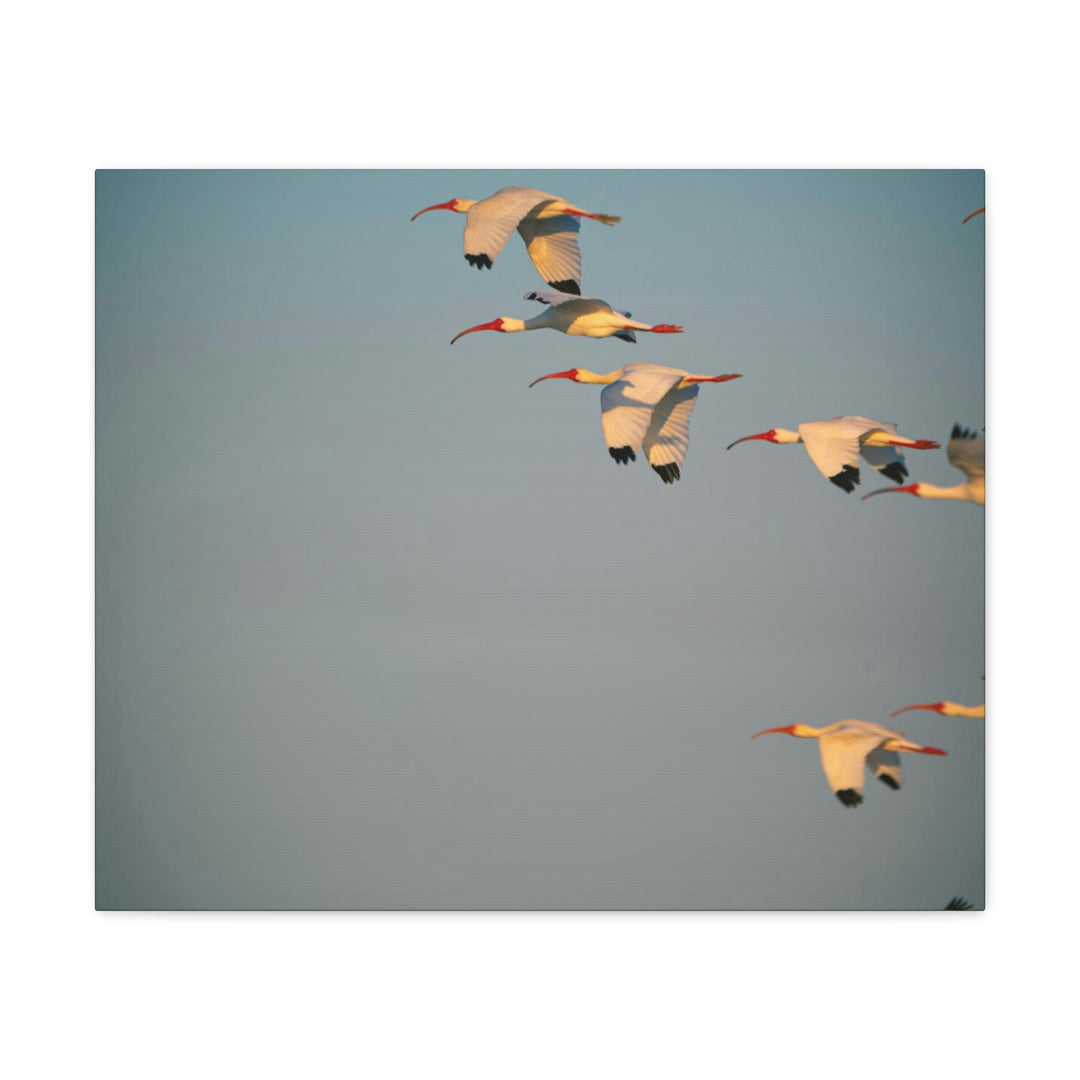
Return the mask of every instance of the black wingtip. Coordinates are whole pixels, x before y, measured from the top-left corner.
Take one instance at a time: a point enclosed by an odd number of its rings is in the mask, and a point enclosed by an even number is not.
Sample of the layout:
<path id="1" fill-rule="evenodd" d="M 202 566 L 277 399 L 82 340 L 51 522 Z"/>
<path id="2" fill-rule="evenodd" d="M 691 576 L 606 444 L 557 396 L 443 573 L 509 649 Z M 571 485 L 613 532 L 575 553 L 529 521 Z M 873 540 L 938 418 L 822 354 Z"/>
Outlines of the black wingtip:
<path id="1" fill-rule="evenodd" d="M 829 477 L 831 482 L 846 492 L 849 493 L 853 492 L 856 485 L 860 484 L 860 472 L 858 468 L 849 465 L 845 465 L 841 472 Z"/>
<path id="2" fill-rule="evenodd" d="M 902 463 L 898 462 L 893 462 L 881 469 L 880 472 L 891 480 L 900 485 L 908 475 L 908 471 Z"/>
<path id="3" fill-rule="evenodd" d="M 555 290 L 565 293 L 580 296 L 581 292 L 580 286 L 578 282 L 570 279 L 559 281 L 549 281 L 548 284 Z"/>
<path id="4" fill-rule="evenodd" d="M 493 265 L 493 261 L 487 254 L 470 254 L 466 253 L 464 257 L 470 264 L 481 270 L 486 268 L 491 269 Z"/>
<path id="5" fill-rule="evenodd" d="M 609 454 L 618 464 L 627 464 L 628 462 L 636 460 L 636 456 L 633 450 L 630 446 L 625 446 L 621 447 L 609 447 Z"/>
<path id="6" fill-rule="evenodd" d="M 679 480 L 681 476 L 679 465 L 676 463 L 653 465 L 653 469 L 665 484 L 671 484 Z"/>
<path id="7" fill-rule="evenodd" d="M 967 429 L 957 423 L 955 424 L 951 434 L 951 438 L 974 439 L 978 436 L 974 430 Z"/>
<path id="8" fill-rule="evenodd" d="M 863 802 L 863 796 L 853 789 L 843 789 L 836 792 L 837 797 L 842 804 L 846 807 L 852 807 L 857 806 Z"/>
<path id="9" fill-rule="evenodd" d="M 953 897 L 943 910 L 973 910 L 973 905 L 967 902 L 961 897 Z"/>
<path id="10" fill-rule="evenodd" d="M 877 778 L 893 790 L 899 790 L 901 785 L 890 775 L 882 774 Z"/>

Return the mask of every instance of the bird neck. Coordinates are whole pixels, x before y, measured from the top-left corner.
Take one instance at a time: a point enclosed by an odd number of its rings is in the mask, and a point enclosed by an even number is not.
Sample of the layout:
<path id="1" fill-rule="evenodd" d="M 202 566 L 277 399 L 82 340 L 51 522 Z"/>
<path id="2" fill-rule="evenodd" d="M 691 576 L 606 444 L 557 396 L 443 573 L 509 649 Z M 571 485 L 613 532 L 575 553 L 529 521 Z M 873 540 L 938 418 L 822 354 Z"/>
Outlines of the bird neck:
<path id="1" fill-rule="evenodd" d="M 801 436 L 796 432 L 785 429 L 773 429 L 773 437 L 770 441 L 779 444 L 795 444 L 803 441 Z"/>
<path id="2" fill-rule="evenodd" d="M 618 380 L 624 372 L 623 368 L 604 374 L 595 373 L 586 369 L 578 368 L 575 381 L 586 384 L 607 385 L 611 384 Z"/>

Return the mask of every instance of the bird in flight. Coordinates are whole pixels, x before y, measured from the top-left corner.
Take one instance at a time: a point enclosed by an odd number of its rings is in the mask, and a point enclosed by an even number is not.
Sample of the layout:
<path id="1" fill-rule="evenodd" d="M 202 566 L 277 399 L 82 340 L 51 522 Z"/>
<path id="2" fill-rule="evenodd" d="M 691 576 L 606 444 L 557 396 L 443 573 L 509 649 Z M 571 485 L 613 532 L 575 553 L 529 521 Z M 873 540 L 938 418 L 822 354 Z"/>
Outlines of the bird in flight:
<path id="1" fill-rule="evenodd" d="M 690 415 L 694 407 L 701 383 L 719 383 L 741 378 L 738 373 L 713 376 L 691 374 L 685 371 L 648 363 L 633 363 L 604 374 L 597 374 L 581 367 L 542 376 L 530 383 L 530 388 L 547 379 L 561 378 L 580 383 L 604 386 L 601 396 L 602 428 L 610 455 L 616 463 L 625 464 L 636 459 L 636 449 L 641 448 L 653 469 L 667 485 L 679 480 L 688 445 Z"/>
<path id="2" fill-rule="evenodd" d="M 859 456 L 873 468 L 898 484 L 908 475 L 902 449 L 937 449 L 939 444 L 929 440 L 912 440 L 899 435 L 895 424 L 856 416 L 844 416 L 822 421 L 801 423 L 796 431 L 775 429 L 737 439 L 727 449 L 745 441 L 760 440 L 778 444 L 803 443 L 813 463 L 825 477 L 842 490 L 851 493 L 860 482 Z"/>
<path id="3" fill-rule="evenodd" d="M 410 221 L 432 210 L 447 210 L 466 214 L 464 237 L 464 256 L 468 263 L 480 270 L 491 267 L 515 228 L 524 242 L 530 258 L 543 279 L 554 289 L 578 296 L 581 292 L 581 259 L 577 237 L 582 217 L 611 226 L 622 220 L 618 216 L 587 211 L 554 195 L 526 187 L 508 186 L 481 200 L 457 198 L 421 209 Z"/>
<path id="4" fill-rule="evenodd" d="M 765 729 L 754 734 L 752 740 L 766 733 L 781 733 L 802 738 L 818 739 L 824 773 L 830 787 L 844 806 L 849 808 L 861 804 L 865 772 L 868 768 L 879 780 L 895 790 L 901 788 L 902 776 L 899 753 L 906 752 L 945 756 L 947 751 L 933 747 L 924 747 L 907 739 L 902 733 L 865 721 L 846 719 L 822 728 L 799 724 Z"/>
<path id="5" fill-rule="evenodd" d="M 548 306 L 541 314 L 527 320 L 501 316 L 492 321 L 468 328 L 457 334 L 451 341 L 451 345 L 463 336 L 480 331 L 492 331 L 507 333 L 545 329 L 554 329 L 571 336 L 582 336 L 597 338 L 612 336 L 631 343 L 636 342 L 635 331 L 665 334 L 683 332 L 683 327 L 669 324 L 652 325 L 634 320 L 629 312 L 615 310 L 604 300 L 582 297 L 563 292 L 531 291 L 523 295 L 523 299 L 537 301 Z"/>
<path id="6" fill-rule="evenodd" d="M 947 446 L 947 455 L 950 464 L 963 472 L 966 478 L 965 482 L 951 487 L 942 487 L 922 482 L 914 483 L 894 488 L 878 489 L 863 496 L 863 500 L 875 495 L 898 492 L 911 494 L 923 498 L 968 501 L 980 506 L 985 506 L 985 435 L 955 424 Z"/>

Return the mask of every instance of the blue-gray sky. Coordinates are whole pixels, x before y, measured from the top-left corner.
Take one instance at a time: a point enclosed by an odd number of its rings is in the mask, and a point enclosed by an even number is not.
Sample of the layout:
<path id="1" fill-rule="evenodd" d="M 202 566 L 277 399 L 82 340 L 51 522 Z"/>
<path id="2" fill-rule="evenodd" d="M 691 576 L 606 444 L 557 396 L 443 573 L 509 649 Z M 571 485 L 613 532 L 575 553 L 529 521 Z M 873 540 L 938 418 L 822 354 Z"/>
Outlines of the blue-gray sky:
<path id="1" fill-rule="evenodd" d="M 909 760 L 903 792 L 868 785 L 865 805 L 847 812 L 828 791 L 814 744 L 778 736 L 749 742 L 762 726 L 857 717 L 886 723 L 889 710 L 920 700 L 983 701 L 983 511 L 969 505 L 896 498 L 862 503 L 827 484 L 799 447 L 725 446 L 740 435 L 850 412 L 898 422 L 904 435 L 945 440 L 954 422 L 983 427 L 983 221 L 959 222 L 984 202 L 982 172 L 102 172 L 97 177 L 98 906 L 107 907 L 939 907 L 955 893 L 983 901 L 983 723 L 915 713 L 902 718 L 913 739 L 947 748 L 950 757 Z M 479 198 L 510 182 L 535 186 L 625 219 L 613 229 L 583 222 L 583 287 L 647 321 L 684 323 L 686 334 L 627 345 L 552 334 L 475 335 L 447 347 L 456 331 L 498 315 L 534 315 L 520 294 L 541 283 L 515 236 L 489 273 L 468 268 L 461 254 L 461 215 L 411 213 L 452 196 Z M 634 359 L 745 378 L 701 391 L 681 484 L 666 488 L 644 464 L 616 467 L 603 449 L 597 388 L 530 380 L 574 365 L 605 371 Z M 912 479 L 958 480 L 941 451 L 909 454 Z"/>

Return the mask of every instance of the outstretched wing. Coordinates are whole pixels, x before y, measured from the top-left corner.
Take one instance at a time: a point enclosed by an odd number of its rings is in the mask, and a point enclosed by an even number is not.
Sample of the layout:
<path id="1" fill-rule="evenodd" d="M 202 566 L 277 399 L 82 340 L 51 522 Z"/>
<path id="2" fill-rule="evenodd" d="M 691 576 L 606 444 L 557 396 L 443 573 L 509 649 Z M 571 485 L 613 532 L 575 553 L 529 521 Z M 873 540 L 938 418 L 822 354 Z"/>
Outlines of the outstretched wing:
<path id="1" fill-rule="evenodd" d="M 647 365 L 630 364 L 626 367 L 621 378 L 605 387 L 601 394 L 602 425 L 609 452 L 616 462 L 623 463 L 636 459 L 635 450 L 642 445 L 657 405 L 682 379 L 684 372 Z"/>
<path id="2" fill-rule="evenodd" d="M 538 218 L 529 214 L 520 221 L 517 227 L 531 260 L 542 278 L 555 289 L 565 293 L 581 295 L 581 258 L 577 238 L 581 222 L 575 217 L 566 214 L 547 218 Z"/>
<path id="3" fill-rule="evenodd" d="M 948 460 L 951 464 L 964 472 L 969 481 L 979 477 L 985 477 L 985 436 L 964 428 L 957 424 L 953 428 L 947 447 Z"/>
<path id="4" fill-rule="evenodd" d="M 859 463 L 860 437 L 868 431 L 861 418 L 837 417 L 830 420 L 799 424 L 798 431 L 815 466 L 834 484 L 850 494 L 860 482 Z"/>
<path id="5" fill-rule="evenodd" d="M 555 196 L 532 189 L 520 187 L 505 187 L 485 199 L 476 202 L 467 210 L 464 234 L 464 252 L 466 260 L 478 269 L 489 268 L 503 249 L 510 235 L 528 213 L 555 200 Z"/>
<path id="6" fill-rule="evenodd" d="M 898 484 L 902 483 L 908 472 L 904 455 L 899 448 L 893 446 L 879 447 L 871 447 L 863 445 L 860 449 L 861 456 L 873 468 Z M 882 430 L 892 435 L 898 434 L 895 423 L 867 421 L 873 427 L 867 429 L 866 435 L 872 430 Z"/>
<path id="7" fill-rule="evenodd" d="M 667 485 L 681 479 L 680 467 L 685 458 L 688 446 L 690 416 L 698 396 L 699 388 L 695 383 L 687 387 L 670 389 L 654 408 L 650 422 L 641 444 L 652 468 Z"/>
<path id="8" fill-rule="evenodd" d="M 861 803 L 868 754 L 883 743 L 886 737 L 878 733 L 854 727 L 841 727 L 818 738 L 824 772 L 831 788 L 844 805 L 850 807 Z"/>
<path id="9" fill-rule="evenodd" d="M 587 304 L 594 305 L 590 310 L 611 310 L 610 306 L 605 301 L 594 298 L 582 297 L 580 295 L 564 291 L 542 290 L 531 290 L 523 295 L 523 299 L 536 301 L 552 307 L 556 307 L 566 303 Z"/>
<path id="10" fill-rule="evenodd" d="M 866 759 L 867 766 L 874 776 L 893 789 L 898 790 L 902 785 L 902 769 L 900 757 L 896 751 L 888 750 L 878 747 L 870 752 Z"/>

